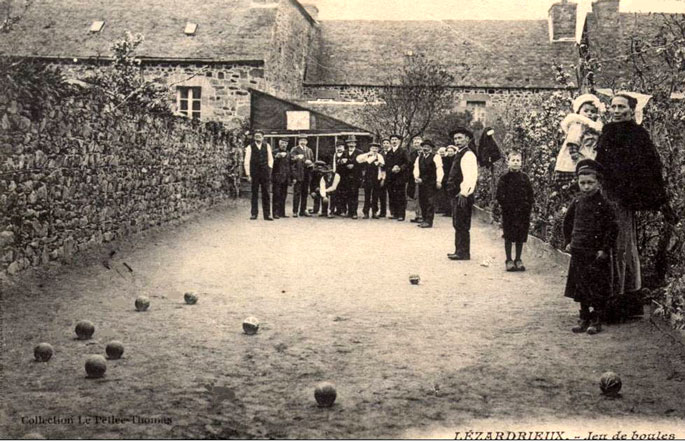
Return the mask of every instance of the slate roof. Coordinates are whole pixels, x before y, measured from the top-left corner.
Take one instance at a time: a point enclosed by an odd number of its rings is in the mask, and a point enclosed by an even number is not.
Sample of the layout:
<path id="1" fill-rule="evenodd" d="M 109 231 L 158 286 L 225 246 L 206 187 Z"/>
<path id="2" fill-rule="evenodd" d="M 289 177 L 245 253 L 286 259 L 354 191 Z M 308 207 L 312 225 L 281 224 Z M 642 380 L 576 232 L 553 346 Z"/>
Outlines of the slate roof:
<path id="1" fill-rule="evenodd" d="M 465 77 L 459 77 L 456 86 L 509 87 L 544 88 L 558 86 L 553 68 L 553 61 L 567 65 L 576 63 L 577 52 L 574 42 L 549 42 L 548 20 L 496 20 L 480 21 L 458 20 L 430 21 L 369 21 L 341 20 L 337 21 L 319 21 L 322 39 L 317 57 L 311 57 L 308 62 L 306 84 L 381 85 L 407 52 L 422 53 L 436 60 L 443 60 L 459 75 L 459 68 L 455 62 L 464 61 L 471 67 Z"/>
<path id="2" fill-rule="evenodd" d="M 144 34 L 145 40 L 136 51 L 139 56 L 167 59 L 208 59 L 219 61 L 263 60 L 269 50 L 276 13 L 276 8 L 250 7 L 252 0 L 36 0 L 12 32 L 0 37 L 0 53 L 27 56 L 70 57 L 86 57 L 109 56 L 112 42 L 121 39 L 126 31 Z M 94 20 L 105 20 L 105 25 L 101 32 L 96 34 L 89 33 L 89 29 Z M 187 21 L 199 24 L 196 35 L 188 36 L 183 33 Z"/>
<path id="3" fill-rule="evenodd" d="M 618 26 L 599 26 L 598 19 L 594 13 L 589 13 L 586 18 L 584 35 L 589 41 L 591 49 L 598 58 L 601 64 L 601 71 L 597 73 L 596 82 L 598 87 L 621 88 L 621 83 L 630 79 L 631 71 L 630 55 L 631 51 L 631 37 L 651 42 L 664 23 L 664 15 L 657 13 L 620 13 Z M 646 53 L 647 58 L 656 55 L 653 53 Z"/>

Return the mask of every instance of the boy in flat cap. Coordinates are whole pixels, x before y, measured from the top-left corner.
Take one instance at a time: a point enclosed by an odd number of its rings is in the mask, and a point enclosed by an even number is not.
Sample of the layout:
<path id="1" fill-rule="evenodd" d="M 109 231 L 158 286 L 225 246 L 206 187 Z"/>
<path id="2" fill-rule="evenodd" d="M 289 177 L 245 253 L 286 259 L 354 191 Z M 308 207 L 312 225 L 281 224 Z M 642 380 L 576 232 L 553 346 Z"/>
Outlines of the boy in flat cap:
<path id="1" fill-rule="evenodd" d="M 563 230 L 567 250 L 571 252 L 571 261 L 569 267 L 566 287 L 564 295 L 580 303 L 579 324 L 571 329 L 575 333 L 595 334 L 601 331 L 601 325 L 607 302 L 611 294 L 611 250 L 615 245 L 618 233 L 618 225 L 614 209 L 600 190 L 600 180 L 602 176 L 602 165 L 591 159 L 585 159 L 578 162 L 576 169 L 578 183 L 581 193 L 570 205 L 564 219 Z"/>
<path id="2" fill-rule="evenodd" d="M 288 140 L 285 138 L 281 138 L 278 143 L 278 147 L 274 154 L 274 162 L 272 174 L 272 189 L 273 193 L 272 214 L 274 219 L 285 218 L 289 217 L 285 213 L 285 207 L 287 195 L 287 191 L 290 181 L 290 154 L 288 151 Z"/>
<path id="3" fill-rule="evenodd" d="M 471 131 L 460 126 L 449 134 L 457 149 L 448 179 L 448 190 L 453 202 L 453 226 L 455 230 L 455 253 L 448 253 L 448 258 L 452 260 L 470 260 L 470 232 L 472 209 L 474 201 L 474 196 L 478 175 L 477 155 L 468 147 L 474 138 Z"/>
<path id="4" fill-rule="evenodd" d="M 369 219 L 369 211 L 374 219 L 378 219 L 378 206 L 379 194 L 381 191 L 381 182 L 383 178 L 383 171 L 385 164 L 383 157 L 379 152 L 380 146 L 378 143 L 371 143 L 369 152 L 361 154 L 357 156 L 357 162 L 361 164 L 363 171 L 364 201 L 363 212 L 363 219 Z"/>
<path id="5" fill-rule="evenodd" d="M 306 136 L 302 135 L 298 137 L 298 145 L 291 150 L 291 175 L 294 182 L 293 191 L 293 217 L 303 216 L 307 217 L 310 216 L 307 212 L 307 198 L 313 165 L 314 155 L 312 150 L 307 146 L 308 140 Z"/>
<path id="6" fill-rule="evenodd" d="M 264 133 L 260 130 L 255 130 L 253 136 L 253 141 L 245 148 L 244 165 L 247 180 L 251 183 L 251 219 L 256 221 L 258 214 L 258 193 L 261 188 L 262 206 L 264 220 L 271 221 L 273 220 L 270 215 L 271 211 L 271 204 L 269 192 L 269 187 L 274 160 L 271 147 L 268 143 L 264 142 Z"/>
<path id="7" fill-rule="evenodd" d="M 389 199 L 390 219 L 396 219 L 399 221 L 405 221 L 407 203 L 406 188 L 406 180 L 408 171 L 411 165 L 408 153 L 400 145 L 402 139 L 400 135 L 394 134 L 390 136 L 391 147 L 385 158 L 386 165 L 387 183 L 389 195 Z"/>
<path id="8" fill-rule="evenodd" d="M 444 174 L 441 156 L 433 153 L 434 144 L 429 140 L 423 140 L 421 144 L 422 151 L 417 157 L 414 164 L 413 175 L 416 184 L 418 184 L 419 199 L 419 203 L 422 215 L 422 221 L 418 226 L 424 228 L 431 228 L 433 224 L 435 209 L 435 199 L 437 191 L 442 188 L 443 174 Z"/>

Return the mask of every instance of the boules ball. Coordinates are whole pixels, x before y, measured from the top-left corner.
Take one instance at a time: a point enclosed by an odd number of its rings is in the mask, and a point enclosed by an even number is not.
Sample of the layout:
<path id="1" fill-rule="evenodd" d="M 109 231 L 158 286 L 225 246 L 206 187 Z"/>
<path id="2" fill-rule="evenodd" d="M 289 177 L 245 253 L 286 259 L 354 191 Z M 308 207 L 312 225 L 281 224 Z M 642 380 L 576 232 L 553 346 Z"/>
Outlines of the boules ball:
<path id="1" fill-rule="evenodd" d="M 603 374 L 600 379 L 600 388 L 603 394 L 609 396 L 616 396 L 622 388 L 622 382 L 619 376 L 615 372 L 609 371 Z"/>
<path id="2" fill-rule="evenodd" d="M 409 279 L 412 285 L 418 285 L 420 281 L 420 276 L 416 274 L 412 274 L 414 275 L 410 275 Z"/>
<path id="3" fill-rule="evenodd" d="M 334 403 L 336 399 L 337 395 L 336 388 L 332 383 L 328 382 L 322 382 L 316 386 L 315 390 L 314 395 L 316 401 L 320 407 L 331 407 Z"/>
<path id="4" fill-rule="evenodd" d="M 77 337 L 82 340 L 86 340 L 91 338 L 95 330 L 94 324 L 91 321 L 84 320 L 77 323 L 75 330 Z"/>
<path id="5" fill-rule="evenodd" d="M 195 293 L 191 292 L 186 292 L 184 295 L 184 299 L 186 303 L 187 304 L 191 305 L 196 304 L 198 300 L 198 296 Z"/>
<path id="6" fill-rule="evenodd" d="M 109 342 L 106 346 L 106 353 L 108 358 L 112 360 L 120 359 L 124 351 L 124 346 L 120 341 L 114 340 Z"/>
<path id="7" fill-rule="evenodd" d="M 41 362 L 46 362 L 50 360 L 54 352 L 53 348 L 50 344 L 46 343 L 40 343 L 34 347 L 34 356 L 36 361 Z"/>
<path id="8" fill-rule="evenodd" d="M 256 334 L 258 332 L 260 323 L 259 322 L 257 318 L 251 316 L 245 319 L 242 324 L 245 334 L 252 335 Z"/>
<path id="9" fill-rule="evenodd" d="M 88 377 L 91 378 L 99 378 L 103 377 L 105 373 L 107 368 L 106 361 L 104 357 L 100 355 L 92 355 L 87 358 L 85 365 L 85 369 Z"/>
<path id="10" fill-rule="evenodd" d="M 147 311 L 150 305 L 150 299 L 144 296 L 139 296 L 135 301 L 135 307 L 137 311 L 142 312 Z"/>

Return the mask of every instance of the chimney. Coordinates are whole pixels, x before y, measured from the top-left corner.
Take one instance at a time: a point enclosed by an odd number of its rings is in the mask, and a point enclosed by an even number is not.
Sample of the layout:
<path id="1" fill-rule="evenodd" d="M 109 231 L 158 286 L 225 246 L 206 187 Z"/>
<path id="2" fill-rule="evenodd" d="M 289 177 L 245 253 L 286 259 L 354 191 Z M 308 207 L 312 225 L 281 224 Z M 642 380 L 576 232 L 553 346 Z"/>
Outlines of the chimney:
<path id="1" fill-rule="evenodd" d="M 598 23 L 602 24 L 606 26 L 617 25 L 619 22 L 619 6 L 620 0 L 597 0 L 592 3 L 592 11 Z"/>
<path id="2" fill-rule="evenodd" d="M 568 0 L 562 0 L 561 2 L 555 3 L 551 6 L 548 12 L 549 35 L 551 42 L 558 41 L 569 41 L 575 39 L 576 25 L 576 16 L 577 4 L 568 2 Z"/>
<path id="3" fill-rule="evenodd" d="M 317 6 L 311 3 L 302 3 L 301 5 L 314 20 L 318 20 L 318 18 L 319 10 Z"/>

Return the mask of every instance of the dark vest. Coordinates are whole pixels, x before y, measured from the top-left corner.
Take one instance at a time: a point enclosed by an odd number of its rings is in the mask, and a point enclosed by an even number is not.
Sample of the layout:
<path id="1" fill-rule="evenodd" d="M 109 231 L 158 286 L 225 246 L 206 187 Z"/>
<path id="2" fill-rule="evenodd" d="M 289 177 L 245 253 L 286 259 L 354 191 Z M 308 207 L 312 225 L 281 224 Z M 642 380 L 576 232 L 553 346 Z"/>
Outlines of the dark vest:
<path id="1" fill-rule="evenodd" d="M 454 157 L 453 163 L 452 164 L 452 168 L 456 168 L 454 176 L 454 185 L 458 187 L 462 182 L 464 177 L 462 172 L 461 165 L 461 161 L 464 155 L 468 152 L 473 152 L 467 147 L 457 153 Z M 458 193 L 458 188 L 457 191 Z"/>
<path id="2" fill-rule="evenodd" d="M 268 171 L 268 151 L 266 143 L 262 143 L 261 149 L 258 149 L 254 143 L 252 143 L 251 146 L 250 171 L 250 175 L 254 176 L 261 173 Z"/>
<path id="3" fill-rule="evenodd" d="M 379 166 L 372 163 L 365 162 L 363 163 L 364 169 L 364 181 L 368 183 L 373 183 L 379 180 L 378 176 L 379 176 Z M 380 158 L 380 153 L 379 156 Z"/>
<path id="4" fill-rule="evenodd" d="M 424 184 L 436 185 L 437 176 L 434 158 L 433 154 L 429 154 L 427 158 L 422 154 L 418 158 L 419 171 L 420 175 L 419 175 Z"/>

